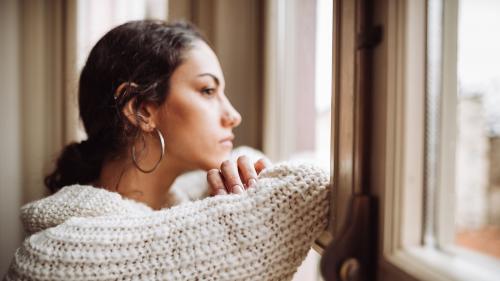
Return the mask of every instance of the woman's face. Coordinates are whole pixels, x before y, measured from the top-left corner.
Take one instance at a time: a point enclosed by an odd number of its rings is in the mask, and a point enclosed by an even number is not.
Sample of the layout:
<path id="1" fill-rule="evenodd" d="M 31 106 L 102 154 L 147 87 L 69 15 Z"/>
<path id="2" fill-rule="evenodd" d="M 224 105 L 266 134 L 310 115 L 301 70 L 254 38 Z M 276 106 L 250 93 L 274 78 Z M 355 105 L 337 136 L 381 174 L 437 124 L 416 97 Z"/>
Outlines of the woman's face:
<path id="1" fill-rule="evenodd" d="M 166 157 L 174 161 L 184 169 L 205 169 L 218 168 L 223 160 L 228 159 L 232 148 L 232 140 L 234 136 L 231 130 L 241 123 L 241 116 L 233 107 L 224 93 L 225 81 L 219 62 L 215 54 L 207 44 L 201 41 L 196 41 L 193 48 L 185 53 L 183 63 L 175 70 L 170 79 L 169 93 L 166 100 L 162 105 L 159 112 L 159 127 L 165 137 Z"/>

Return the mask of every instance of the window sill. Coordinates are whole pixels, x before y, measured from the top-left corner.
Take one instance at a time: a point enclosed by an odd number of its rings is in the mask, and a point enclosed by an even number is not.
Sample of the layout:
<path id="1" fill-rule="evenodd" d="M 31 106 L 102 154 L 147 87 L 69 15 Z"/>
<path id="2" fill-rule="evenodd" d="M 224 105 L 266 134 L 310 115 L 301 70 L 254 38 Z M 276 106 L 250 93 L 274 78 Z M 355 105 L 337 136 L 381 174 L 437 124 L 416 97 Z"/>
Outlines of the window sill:
<path id="1" fill-rule="evenodd" d="M 482 281 L 494 281 L 500 279 L 500 268 L 487 267 L 482 264 L 480 265 L 472 263 L 468 259 L 431 248 L 417 247 L 403 249 L 396 251 L 394 254 L 386 256 L 387 260 L 405 271 L 409 274 L 421 280 L 444 281 L 463 281 L 467 280 Z"/>

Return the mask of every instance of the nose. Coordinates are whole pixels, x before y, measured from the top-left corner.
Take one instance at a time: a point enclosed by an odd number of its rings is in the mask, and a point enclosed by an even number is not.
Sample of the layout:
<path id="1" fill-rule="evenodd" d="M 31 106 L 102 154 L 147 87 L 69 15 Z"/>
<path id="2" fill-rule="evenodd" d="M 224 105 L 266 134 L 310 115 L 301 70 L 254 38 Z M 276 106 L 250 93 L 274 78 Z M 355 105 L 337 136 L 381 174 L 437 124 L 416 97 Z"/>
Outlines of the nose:
<path id="1" fill-rule="evenodd" d="M 225 127 L 229 127 L 233 128 L 238 126 L 241 122 L 242 118 L 240 114 L 232 105 L 226 97 L 223 109 L 222 120 L 222 125 Z"/>

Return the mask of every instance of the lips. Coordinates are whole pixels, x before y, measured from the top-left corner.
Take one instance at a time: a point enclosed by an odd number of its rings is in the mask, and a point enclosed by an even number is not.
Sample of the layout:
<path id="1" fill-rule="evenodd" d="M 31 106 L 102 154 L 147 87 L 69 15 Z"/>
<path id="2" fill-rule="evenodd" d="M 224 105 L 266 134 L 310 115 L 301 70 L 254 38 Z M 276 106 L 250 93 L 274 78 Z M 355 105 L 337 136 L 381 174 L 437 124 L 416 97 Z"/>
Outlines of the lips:
<path id="1" fill-rule="evenodd" d="M 233 145 L 232 140 L 234 139 L 234 135 L 231 135 L 221 140 L 220 141 L 221 144 L 226 147 L 230 149 L 234 146 Z"/>
<path id="2" fill-rule="evenodd" d="M 220 140 L 221 143 L 226 142 L 232 142 L 234 138 L 234 135 L 229 135 L 231 136 L 228 136 Z"/>

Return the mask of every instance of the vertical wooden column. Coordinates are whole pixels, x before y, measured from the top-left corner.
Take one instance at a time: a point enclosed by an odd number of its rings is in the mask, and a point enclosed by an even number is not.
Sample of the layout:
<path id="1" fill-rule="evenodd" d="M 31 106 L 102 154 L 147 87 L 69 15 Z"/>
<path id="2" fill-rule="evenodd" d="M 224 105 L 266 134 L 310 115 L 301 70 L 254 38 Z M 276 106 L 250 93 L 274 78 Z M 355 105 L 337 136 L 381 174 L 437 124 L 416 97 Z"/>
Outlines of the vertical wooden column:
<path id="1" fill-rule="evenodd" d="M 372 50 L 381 41 L 382 27 L 371 26 L 372 0 L 358 0 L 354 1 L 338 0 L 334 3 L 333 56 L 332 138 L 332 160 L 333 188 L 330 223 L 329 229 L 333 236 L 333 240 L 324 253 L 321 263 L 322 273 L 326 280 L 373 280 L 375 264 L 377 206 L 374 197 L 370 195 L 369 182 L 369 154 L 367 149 L 370 144 L 370 130 L 367 119 L 370 115 L 372 60 Z"/>

